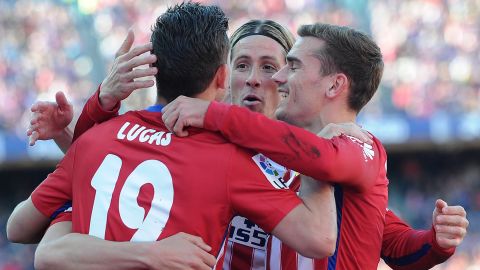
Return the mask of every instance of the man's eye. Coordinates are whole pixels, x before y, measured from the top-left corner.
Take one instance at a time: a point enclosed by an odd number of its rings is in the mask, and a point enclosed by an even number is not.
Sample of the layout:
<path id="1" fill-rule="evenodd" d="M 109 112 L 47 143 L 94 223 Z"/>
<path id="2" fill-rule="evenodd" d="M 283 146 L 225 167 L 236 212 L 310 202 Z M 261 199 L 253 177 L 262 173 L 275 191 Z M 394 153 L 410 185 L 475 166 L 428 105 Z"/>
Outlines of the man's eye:
<path id="1" fill-rule="evenodd" d="M 279 70 L 275 67 L 276 66 L 271 65 L 265 65 L 264 64 L 263 69 L 268 71 L 275 72 Z"/>
<path id="2" fill-rule="evenodd" d="M 239 63 L 241 64 L 237 64 L 235 68 L 238 69 L 242 70 L 247 68 L 247 65 L 243 63 Z"/>

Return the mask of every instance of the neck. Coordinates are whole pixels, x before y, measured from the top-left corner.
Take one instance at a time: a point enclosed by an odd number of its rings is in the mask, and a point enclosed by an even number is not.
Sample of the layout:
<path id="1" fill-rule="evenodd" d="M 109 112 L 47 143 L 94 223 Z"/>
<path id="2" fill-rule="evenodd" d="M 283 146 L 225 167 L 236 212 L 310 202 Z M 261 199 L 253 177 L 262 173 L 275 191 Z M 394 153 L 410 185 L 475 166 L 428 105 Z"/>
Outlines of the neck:
<path id="1" fill-rule="evenodd" d="M 210 87 L 203 91 L 203 92 L 193 96 L 195 98 L 211 101 L 215 100 L 217 90 Z M 157 97 L 155 105 L 160 105 L 164 106 L 168 104 L 167 100 L 164 98 L 158 95 L 157 96 Z"/>
<path id="2" fill-rule="evenodd" d="M 337 106 L 334 104 L 326 104 L 316 119 L 310 123 L 304 126 L 304 128 L 315 134 L 319 133 L 325 126 L 332 123 L 334 124 L 339 123 L 352 122 L 356 122 L 356 118 L 357 114 L 353 111 L 349 109 L 345 106 Z"/>
<path id="3" fill-rule="evenodd" d="M 165 106 L 168 102 L 162 97 L 157 95 L 157 99 L 156 100 L 155 105 L 160 105 Z"/>

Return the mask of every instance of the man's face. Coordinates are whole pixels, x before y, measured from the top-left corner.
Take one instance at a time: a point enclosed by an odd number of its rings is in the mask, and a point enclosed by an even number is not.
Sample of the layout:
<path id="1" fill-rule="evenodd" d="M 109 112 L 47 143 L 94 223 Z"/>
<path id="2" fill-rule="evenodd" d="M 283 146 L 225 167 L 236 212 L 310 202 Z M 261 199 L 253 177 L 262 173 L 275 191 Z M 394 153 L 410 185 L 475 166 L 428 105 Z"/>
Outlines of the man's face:
<path id="1" fill-rule="evenodd" d="M 320 117 L 322 107 L 325 97 L 325 90 L 331 88 L 333 81 L 331 75 L 323 76 L 321 72 L 321 61 L 313 54 L 324 46 L 324 42 L 317 38 L 313 37 L 300 37 L 287 55 L 287 65 L 273 76 L 278 85 L 278 90 L 281 96 L 281 100 L 275 113 L 278 119 L 297 126 L 307 128 Z"/>
<path id="2" fill-rule="evenodd" d="M 246 107 L 253 111 L 263 113 L 269 118 L 273 118 L 278 104 L 280 100 L 279 94 L 277 91 L 277 86 L 272 77 L 281 67 L 285 65 L 285 58 L 283 48 L 277 42 L 270 38 L 260 35 L 254 35 L 241 39 L 235 46 L 232 51 L 231 74 L 231 89 L 232 103 L 238 105 Z"/>

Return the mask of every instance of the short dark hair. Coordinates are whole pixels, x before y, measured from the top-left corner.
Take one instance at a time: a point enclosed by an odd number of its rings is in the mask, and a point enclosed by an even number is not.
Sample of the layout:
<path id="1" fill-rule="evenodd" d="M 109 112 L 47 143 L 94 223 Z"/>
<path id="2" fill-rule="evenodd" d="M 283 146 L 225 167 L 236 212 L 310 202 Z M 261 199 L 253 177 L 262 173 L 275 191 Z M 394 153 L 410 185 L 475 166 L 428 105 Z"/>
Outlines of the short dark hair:
<path id="1" fill-rule="evenodd" d="M 246 23 L 240 26 L 232 35 L 230 39 L 230 47 L 233 51 L 233 47 L 242 39 L 249 36 L 256 35 L 262 35 L 270 38 L 274 40 L 281 45 L 285 52 L 285 56 L 289 52 L 292 47 L 295 40 L 292 34 L 285 28 L 281 25 L 274 21 L 270 20 L 251 20 Z"/>
<path id="2" fill-rule="evenodd" d="M 347 76 L 350 82 L 350 86 L 348 100 L 348 104 L 350 108 L 358 113 L 368 102 L 372 97 L 378 88 L 383 72 L 384 65 L 380 49 L 370 37 L 363 33 L 353 29 L 346 27 L 318 23 L 311 25 L 302 25 L 298 31 L 298 35 L 302 37 L 310 36 L 318 38 L 326 43 L 316 54 L 322 65 L 322 75 L 328 75 L 337 72 L 342 72 Z"/>
<path id="3" fill-rule="evenodd" d="M 169 8 L 165 13 L 158 17 L 152 29 L 151 39 L 153 46 L 153 53 L 158 57 L 155 65 L 158 69 L 156 80 L 157 94 L 169 102 L 180 95 L 193 96 L 204 91 L 212 81 L 216 72 L 221 65 L 226 63 L 229 47 L 227 34 L 228 26 L 228 20 L 223 11 L 218 6 L 204 6 L 197 3 L 185 2 Z"/>

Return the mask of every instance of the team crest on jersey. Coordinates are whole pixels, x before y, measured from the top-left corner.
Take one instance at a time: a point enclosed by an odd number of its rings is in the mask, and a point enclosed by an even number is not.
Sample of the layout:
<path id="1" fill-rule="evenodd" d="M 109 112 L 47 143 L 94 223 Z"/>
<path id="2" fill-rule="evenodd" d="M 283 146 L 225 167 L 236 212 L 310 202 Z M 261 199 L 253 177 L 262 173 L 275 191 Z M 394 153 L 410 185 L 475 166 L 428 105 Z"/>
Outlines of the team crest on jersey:
<path id="1" fill-rule="evenodd" d="M 348 138 L 355 143 L 362 147 L 363 155 L 366 163 L 369 160 L 367 159 L 373 160 L 373 158 L 375 155 L 375 153 L 372 145 L 365 143 L 352 136 L 347 135 Z"/>
<path id="2" fill-rule="evenodd" d="M 262 154 L 258 154 L 252 157 L 255 163 L 266 177 L 271 184 L 277 189 L 288 189 L 290 184 L 293 180 L 298 174 L 298 173 L 292 171 L 281 165 L 280 165 L 266 157 Z"/>

